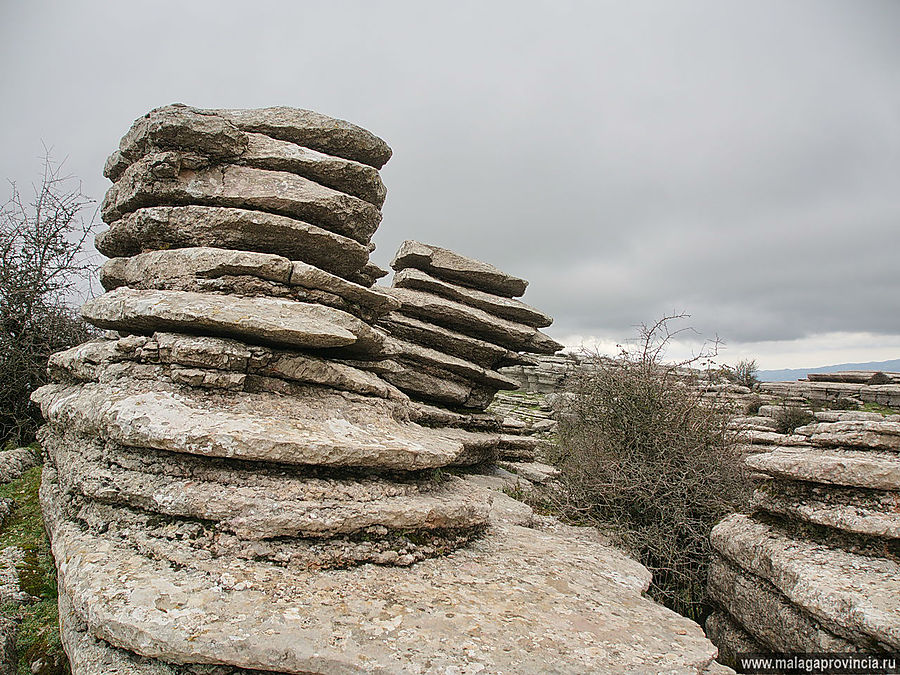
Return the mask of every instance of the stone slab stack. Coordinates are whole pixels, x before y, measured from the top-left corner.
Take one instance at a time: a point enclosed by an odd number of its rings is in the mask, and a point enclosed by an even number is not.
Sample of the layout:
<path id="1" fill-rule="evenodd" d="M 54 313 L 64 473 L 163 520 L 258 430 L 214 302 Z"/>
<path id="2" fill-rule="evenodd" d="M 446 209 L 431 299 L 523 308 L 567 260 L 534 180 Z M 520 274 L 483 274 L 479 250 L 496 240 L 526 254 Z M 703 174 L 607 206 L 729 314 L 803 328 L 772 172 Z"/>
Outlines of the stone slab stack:
<path id="1" fill-rule="evenodd" d="M 836 402 L 858 404 L 870 403 L 893 408 L 900 408 L 900 374 L 874 371 L 842 371 L 834 373 L 810 373 L 807 379 L 787 382 L 762 382 L 759 386 L 760 392 L 766 395 L 783 398 L 801 398 L 815 403 L 824 404 Z"/>
<path id="2" fill-rule="evenodd" d="M 527 281 L 508 274 L 489 264 L 437 247 L 414 241 L 404 241 L 391 264 L 395 272 L 390 294 L 401 306 L 378 322 L 387 332 L 397 367 L 383 376 L 419 403 L 419 421 L 430 426 L 455 426 L 473 429 L 497 429 L 497 421 L 483 413 L 498 391 L 518 389 L 516 380 L 497 371 L 504 366 L 534 362 L 528 354 L 552 354 L 563 347 L 538 329 L 552 324 L 552 318 L 516 299 L 525 292 Z M 532 460 L 540 440 L 515 433 L 503 433 L 498 450 L 501 458 Z"/>
<path id="3" fill-rule="evenodd" d="M 815 423 L 796 428 L 791 435 L 776 434 L 791 444 L 756 442 L 745 461 L 757 480 L 752 515 L 734 514 L 713 528 L 711 538 L 717 557 L 710 571 L 709 594 L 720 609 L 707 620 L 707 632 L 725 656 L 754 651 L 805 652 L 900 652 L 900 417 L 861 412 L 817 411 Z M 755 433 L 770 442 L 777 435 L 764 429 Z"/>
<path id="4" fill-rule="evenodd" d="M 106 166 L 114 182 L 102 210 L 111 227 L 96 243 L 111 258 L 103 267 L 104 294 L 83 307 L 86 320 L 109 331 L 104 337 L 51 357 L 52 382 L 33 395 L 47 421 L 40 434 L 47 456 L 40 497 L 58 569 L 61 635 L 75 675 L 260 675 L 264 673 L 635 672 L 707 672 L 716 651 L 695 624 L 645 599 L 649 573 L 587 531 L 536 518 L 528 507 L 501 493 L 505 479 L 492 475 L 470 476 L 461 469 L 494 457 L 500 434 L 451 424 L 420 425 L 423 407 L 380 373 L 395 373 L 410 359 L 375 322 L 400 308 L 405 288 L 395 297 L 371 286 L 381 272 L 367 261 L 384 194 L 377 170 L 391 154 L 382 140 L 348 123 L 303 110 L 210 111 L 171 105 L 138 119 Z M 487 341 L 443 330 L 452 339 L 485 352 L 472 362 L 485 371 L 517 346 L 556 347 L 549 339 L 520 328 L 516 340 Z M 477 397 L 465 402 L 477 413 L 496 381 L 486 373 Z M 431 406 L 447 418 L 462 414 Z M 432 335 L 442 331 L 417 318 Z"/>

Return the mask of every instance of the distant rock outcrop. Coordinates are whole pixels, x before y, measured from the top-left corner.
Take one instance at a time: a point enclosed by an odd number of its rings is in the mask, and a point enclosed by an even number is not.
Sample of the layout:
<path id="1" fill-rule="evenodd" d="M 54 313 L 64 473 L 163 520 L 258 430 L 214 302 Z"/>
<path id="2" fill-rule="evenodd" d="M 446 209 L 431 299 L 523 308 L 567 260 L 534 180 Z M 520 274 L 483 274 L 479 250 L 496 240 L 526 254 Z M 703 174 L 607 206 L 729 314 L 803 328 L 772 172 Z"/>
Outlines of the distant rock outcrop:
<path id="1" fill-rule="evenodd" d="M 96 243 L 111 259 L 103 266 L 104 295 L 84 305 L 87 320 L 114 333 L 51 357 L 52 383 L 34 393 L 47 421 L 39 434 L 49 457 L 40 494 L 58 568 L 62 636 L 75 675 L 120 674 L 595 672 L 706 672 L 716 651 L 696 625 L 642 597 L 650 578 L 645 568 L 603 544 L 595 532 L 536 517 L 528 507 L 503 494 L 503 473 L 469 471 L 494 459 L 504 443 L 499 422 L 483 410 L 498 389 L 516 386 L 495 368 L 528 359 L 518 352 L 553 353 L 559 345 L 539 331 L 550 318 L 514 299 L 526 282 L 450 252 L 409 241 L 394 260 L 400 274 L 392 290 L 372 287 L 383 272 L 367 261 L 385 192 L 377 170 L 391 155 L 385 142 L 354 125 L 303 110 L 209 111 L 177 105 L 153 111 L 136 122 L 106 166 L 114 181 L 102 210 L 111 227 Z"/>
<path id="2" fill-rule="evenodd" d="M 900 373 L 883 373 L 875 371 L 841 371 L 836 373 L 811 373 L 807 379 L 787 382 L 762 382 L 759 389 L 766 394 L 785 398 L 796 397 L 819 403 L 843 401 L 854 403 L 872 403 L 900 409 Z"/>

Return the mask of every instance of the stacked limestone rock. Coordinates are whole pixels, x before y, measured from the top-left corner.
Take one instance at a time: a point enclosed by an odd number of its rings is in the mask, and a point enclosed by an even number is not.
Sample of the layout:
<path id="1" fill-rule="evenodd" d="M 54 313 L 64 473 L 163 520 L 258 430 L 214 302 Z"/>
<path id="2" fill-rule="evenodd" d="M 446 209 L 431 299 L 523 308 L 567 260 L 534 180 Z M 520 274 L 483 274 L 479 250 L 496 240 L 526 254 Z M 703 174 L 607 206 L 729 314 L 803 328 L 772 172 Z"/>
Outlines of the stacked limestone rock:
<path id="1" fill-rule="evenodd" d="M 49 458 L 40 495 L 58 569 L 62 636 L 75 675 L 292 673 L 585 672 L 598 670 L 704 672 L 716 652 L 697 626 L 641 597 L 650 580 L 646 570 L 585 532 L 551 523 L 537 529 L 529 507 L 492 490 L 491 476 L 461 477 L 443 469 L 485 462 L 495 454 L 499 435 L 452 422 L 468 415 L 415 402 L 378 373 L 397 373 L 415 356 L 373 325 L 399 302 L 370 285 L 380 273 L 367 259 L 384 192 L 376 171 L 391 153 L 381 140 L 348 123 L 300 110 L 208 111 L 170 105 L 137 121 L 109 162 L 106 173 L 116 181 L 103 208 L 110 225 L 97 247 L 112 258 L 102 270 L 107 293 L 82 308 L 88 321 L 117 333 L 53 356 L 50 367 L 55 382 L 34 394 L 47 420 L 40 434 Z M 488 393 L 470 399 L 476 418 Z M 431 427 L 414 422 L 430 415 Z"/>
<path id="2" fill-rule="evenodd" d="M 838 402 L 852 404 L 870 403 L 900 409 L 900 373 L 886 373 L 874 371 L 842 371 L 834 373 L 810 373 L 807 379 L 789 382 L 764 382 L 759 385 L 760 391 L 765 395 L 783 398 L 799 398 L 821 404 Z"/>
<path id="3" fill-rule="evenodd" d="M 345 566 L 369 561 L 404 565 L 462 544 L 486 525 L 487 505 L 456 479 L 434 481 L 428 470 L 486 458 L 496 440 L 458 432 L 453 438 L 408 423 L 407 396 L 377 376 L 342 361 L 381 359 L 385 337 L 370 324 L 398 304 L 391 297 L 353 281 L 365 276 L 370 238 L 380 220 L 384 189 L 376 170 L 391 154 L 382 141 L 357 127 L 308 112 L 283 109 L 252 111 L 205 111 L 175 106 L 155 110 L 135 123 L 107 164 L 107 175 L 115 180 L 102 211 L 111 228 L 98 238 L 98 249 L 114 257 L 103 266 L 101 280 L 108 293 L 84 305 L 83 316 L 94 325 L 121 333 L 53 356 L 50 367 L 56 382 L 35 394 L 48 421 L 41 438 L 53 459 L 43 494 L 57 549 L 131 546 L 143 555 L 176 563 L 194 556 L 263 560 L 293 568 Z M 90 610 L 78 592 L 98 582 L 89 566 L 61 566 L 62 588 L 84 619 Z M 400 531 L 435 534 L 420 545 Z"/>
<path id="4" fill-rule="evenodd" d="M 709 593 L 720 609 L 707 622 L 708 633 L 724 655 L 757 651 L 806 652 L 899 651 L 900 643 L 900 417 L 861 412 L 822 411 L 815 414 L 817 421 L 784 435 L 766 428 L 767 413 L 777 413 L 776 406 L 764 406 L 754 423 L 757 429 L 747 430 L 750 453 L 745 461 L 758 480 L 753 515 L 732 515 L 713 529 L 712 542 L 718 556 L 710 572 Z"/>
<path id="5" fill-rule="evenodd" d="M 538 329 L 552 324 L 551 318 L 517 299 L 526 289 L 527 281 L 505 273 L 489 264 L 441 248 L 407 240 L 401 246 L 391 264 L 395 271 L 391 295 L 401 306 L 379 322 L 390 334 L 390 346 L 399 355 L 395 357 L 396 368 L 384 374 L 385 378 L 417 401 L 418 422 L 432 426 L 492 430 L 497 429 L 497 421 L 483 412 L 498 391 L 519 388 L 516 381 L 498 372 L 500 367 L 533 362 L 526 354 L 552 354 L 563 347 Z M 509 428 L 501 437 L 499 451 L 501 458 L 532 460 L 539 440 L 515 433 L 520 429 Z"/>

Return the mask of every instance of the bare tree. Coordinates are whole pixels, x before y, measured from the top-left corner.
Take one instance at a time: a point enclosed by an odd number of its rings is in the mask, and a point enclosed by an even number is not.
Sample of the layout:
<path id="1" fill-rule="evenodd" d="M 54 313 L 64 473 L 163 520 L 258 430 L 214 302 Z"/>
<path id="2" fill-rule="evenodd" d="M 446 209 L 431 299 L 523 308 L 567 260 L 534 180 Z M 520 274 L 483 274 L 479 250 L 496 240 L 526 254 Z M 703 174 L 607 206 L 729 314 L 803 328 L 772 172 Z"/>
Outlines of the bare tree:
<path id="1" fill-rule="evenodd" d="M 0 208 L 0 441 L 21 443 L 32 439 L 40 415 L 29 399 L 30 393 L 46 381 L 46 363 L 51 353 L 84 341 L 91 333 L 70 305 L 79 279 L 88 280 L 94 268 L 82 249 L 94 226 L 94 217 L 84 218 L 81 213 L 93 202 L 82 192 L 80 183 L 61 173 L 61 165 L 54 162 L 47 150 L 43 160 L 43 173 L 39 184 L 32 186 L 33 197 L 28 201 L 24 198 L 15 183 L 11 183 L 11 197 Z"/>

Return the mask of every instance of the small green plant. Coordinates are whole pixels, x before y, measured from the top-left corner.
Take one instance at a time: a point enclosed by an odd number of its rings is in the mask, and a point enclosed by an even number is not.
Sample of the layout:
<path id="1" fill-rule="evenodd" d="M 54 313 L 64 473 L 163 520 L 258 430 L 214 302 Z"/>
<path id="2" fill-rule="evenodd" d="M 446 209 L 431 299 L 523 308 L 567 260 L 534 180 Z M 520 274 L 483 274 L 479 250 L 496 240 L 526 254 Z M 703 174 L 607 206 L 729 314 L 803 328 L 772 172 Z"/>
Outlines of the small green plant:
<path id="1" fill-rule="evenodd" d="M 828 410 L 835 410 L 852 411 L 860 409 L 860 406 L 858 402 L 846 397 L 838 397 L 838 398 L 825 401 L 822 404 L 822 408 Z"/>
<path id="2" fill-rule="evenodd" d="M 900 410 L 876 403 L 868 402 L 870 403 L 864 403 L 861 407 L 861 411 L 879 413 L 883 415 L 891 415 L 900 414 Z"/>
<path id="3" fill-rule="evenodd" d="M 778 409 L 774 417 L 777 432 L 784 434 L 792 434 L 797 428 L 811 423 L 816 421 L 816 417 L 808 410 L 796 405 L 783 404 Z"/>

